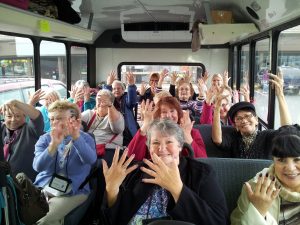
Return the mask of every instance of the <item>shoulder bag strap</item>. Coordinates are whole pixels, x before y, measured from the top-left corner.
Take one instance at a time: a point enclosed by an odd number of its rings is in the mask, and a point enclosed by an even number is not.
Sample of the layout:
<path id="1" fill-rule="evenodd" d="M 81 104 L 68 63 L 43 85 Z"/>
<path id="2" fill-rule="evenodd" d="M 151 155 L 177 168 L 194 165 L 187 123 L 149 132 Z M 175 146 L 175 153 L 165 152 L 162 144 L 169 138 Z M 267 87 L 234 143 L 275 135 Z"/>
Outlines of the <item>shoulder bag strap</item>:
<path id="1" fill-rule="evenodd" d="M 89 130 L 94 121 L 96 117 L 96 111 L 95 111 L 92 117 L 87 126 L 88 130 Z"/>

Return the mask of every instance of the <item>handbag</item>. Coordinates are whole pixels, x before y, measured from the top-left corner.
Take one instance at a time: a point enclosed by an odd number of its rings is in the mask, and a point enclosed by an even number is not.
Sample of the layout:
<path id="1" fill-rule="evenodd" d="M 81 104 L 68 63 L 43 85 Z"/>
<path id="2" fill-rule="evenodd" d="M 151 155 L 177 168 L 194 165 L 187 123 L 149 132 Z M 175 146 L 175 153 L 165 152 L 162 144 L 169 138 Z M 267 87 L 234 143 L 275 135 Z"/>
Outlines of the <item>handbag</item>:
<path id="1" fill-rule="evenodd" d="M 117 134 L 114 134 L 113 136 L 107 143 L 103 144 L 96 144 L 96 150 L 97 156 L 102 157 L 105 155 L 105 150 L 106 144 L 108 144 L 112 142 L 117 136 Z"/>
<path id="2" fill-rule="evenodd" d="M 42 191 L 34 185 L 33 185 L 31 180 L 23 173 L 18 173 L 13 181 L 15 186 L 18 200 L 19 204 L 19 215 L 22 222 L 26 225 L 30 225 L 36 222 L 40 219 L 46 215 L 49 210 L 49 206 L 45 197 Z"/>
<path id="3" fill-rule="evenodd" d="M 107 143 L 101 144 L 96 144 L 96 152 L 98 157 L 103 157 L 105 154 L 105 150 L 106 144 L 111 143 L 117 136 L 117 134 L 115 134 Z M 95 111 L 89 122 L 87 125 L 87 130 L 89 130 L 94 121 L 96 117 L 96 113 Z"/>

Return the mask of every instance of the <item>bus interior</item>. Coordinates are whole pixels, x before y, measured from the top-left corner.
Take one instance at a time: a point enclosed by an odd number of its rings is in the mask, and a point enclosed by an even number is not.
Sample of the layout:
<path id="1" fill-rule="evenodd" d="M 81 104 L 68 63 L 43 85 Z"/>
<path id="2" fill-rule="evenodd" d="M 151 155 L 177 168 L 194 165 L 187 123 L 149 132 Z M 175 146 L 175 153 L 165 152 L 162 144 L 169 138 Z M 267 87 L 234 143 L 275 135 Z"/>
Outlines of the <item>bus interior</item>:
<path id="1" fill-rule="evenodd" d="M 280 128 L 279 108 L 274 89 L 268 82 L 268 72 L 284 75 L 284 93 L 293 123 L 300 123 L 300 53 L 300 1 L 288 0 L 159 0 L 69 0 L 74 11 L 81 19 L 74 24 L 2 3 L 7 1 L 0 1 L 0 102 L 3 103 L 18 95 L 11 93 L 9 89 L 20 90 L 20 101 L 28 100 L 27 91 L 33 92 L 48 85 L 57 90 L 62 98 L 67 98 L 72 85 L 78 80 L 88 81 L 91 87 L 99 89 L 106 83 L 107 77 L 112 70 L 116 71 L 118 78 L 125 83 L 127 71 L 135 75 L 137 88 L 149 81 L 149 74 L 166 69 L 181 76 L 190 73 L 194 84 L 208 71 L 210 75 L 227 71 L 229 75 L 229 86 L 234 90 L 239 90 L 243 87 L 249 87 L 251 99 L 256 108 L 260 130 Z M 171 78 L 167 76 L 162 87 L 168 91 Z"/>
<path id="2" fill-rule="evenodd" d="M 86 0 L 72 0 L 72 8 L 80 15 L 81 21 L 77 24 L 71 24 L 4 4 L 0 4 L 0 44 L 1 50 L 0 54 L 1 66 L 0 77 L 38 77 L 38 79 L 54 79 L 59 80 L 65 84 L 68 90 L 75 81 L 81 79 L 88 80 L 92 88 L 105 83 L 107 74 L 112 70 L 116 70 L 120 79 L 124 80 L 125 71 L 133 71 L 137 77 L 137 85 L 146 81 L 149 73 L 164 68 L 175 71 L 179 73 L 190 70 L 195 80 L 206 70 L 211 74 L 220 73 L 225 70 L 229 71 L 231 88 L 238 90 L 244 83 L 250 86 L 251 96 L 256 102 L 261 124 L 266 128 L 278 127 L 278 110 L 275 103 L 274 93 L 262 78 L 262 71 L 267 69 L 276 74 L 279 66 L 287 73 L 285 85 L 291 112 L 296 112 L 297 105 L 291 104 L 299 96 L 299 74 L 300 60 L 297 38 L 299 34 L 299 2 L 295 1 L 269 0 L 265 1 L 259 0 L 252 1 L 238 0 L 224 1 L 220 0 L 208 1 L 195 0 L 181 1 L 154 1 L 130 0 L 108 1 Z M 299 114 L 294 114 L 295 122 L 299 121 Z M 40 82 L 35 82 L 36 89 L 40 87 Z"/>

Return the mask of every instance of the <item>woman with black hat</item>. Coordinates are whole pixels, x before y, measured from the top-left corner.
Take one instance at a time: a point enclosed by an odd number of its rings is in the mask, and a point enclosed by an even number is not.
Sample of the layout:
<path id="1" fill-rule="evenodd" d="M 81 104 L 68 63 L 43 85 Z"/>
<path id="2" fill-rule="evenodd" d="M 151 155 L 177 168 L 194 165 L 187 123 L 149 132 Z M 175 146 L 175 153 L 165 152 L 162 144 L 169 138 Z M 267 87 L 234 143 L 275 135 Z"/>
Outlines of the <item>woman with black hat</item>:
<path id="1" fill-rule="evenodd" d="M 221 100 L 227 96 L 218 96 L 215 105 L 212 130 L 212 141 L 219 146 L 222 150 L 231 151 L 231 156 L 237 158 L 254 158 L 271 159 L 271 147 L 270 143 L 277 132 L 276 130 L 269 130 L 259 131 L 257 130 L 258 120 L 254 105 L 248 102 L 239 102 L 232 106 L 228 113 L 228 118 L 232 121 L 234 129 L 230 132 L 222 134 L 222 131 L 220 123 L 220 116 Z M 268 75 L 273 79 L 268 80 L 275 86 L 275 92 L 278 100 L 281 122 L 281 126 L 291 124 L 291 119 L 283 91 L 283 81 L 282 77 L 271 74 Z"/>

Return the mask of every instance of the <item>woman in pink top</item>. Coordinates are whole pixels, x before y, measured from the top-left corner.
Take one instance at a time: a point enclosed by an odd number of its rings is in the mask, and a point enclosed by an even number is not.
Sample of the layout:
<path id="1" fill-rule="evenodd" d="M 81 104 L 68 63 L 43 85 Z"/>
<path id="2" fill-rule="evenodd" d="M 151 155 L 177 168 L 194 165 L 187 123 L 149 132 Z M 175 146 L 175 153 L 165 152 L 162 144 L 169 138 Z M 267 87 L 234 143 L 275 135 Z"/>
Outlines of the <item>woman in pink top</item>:
<path id="1" fill-rule="evenodd" d="M 183 130 L 185 138 L 185 142 L 191 145 L 194 151 L 195 158 L 206 158 L 207 156 L 205 146 L 199 130 L 193 128 L 194 123 L 190 119 L 188 111 L 183 111 L 180 106 L 180 104 L 176 98 L 168 96 L 161 99 L 153 109 L 153 102 L 147 101 L 143 110 L 144 118 L 143 124 L 129 144 L 128 149 L 128 156 L 135 154 L 135 160 L 141 160 L 144 158 L 150 158 L 146 145 L 146 133 L 153 119 L 169 119 L 179 124 Z M 187 155 L 187 151 L 183 151 L 182 154 Z"/>

